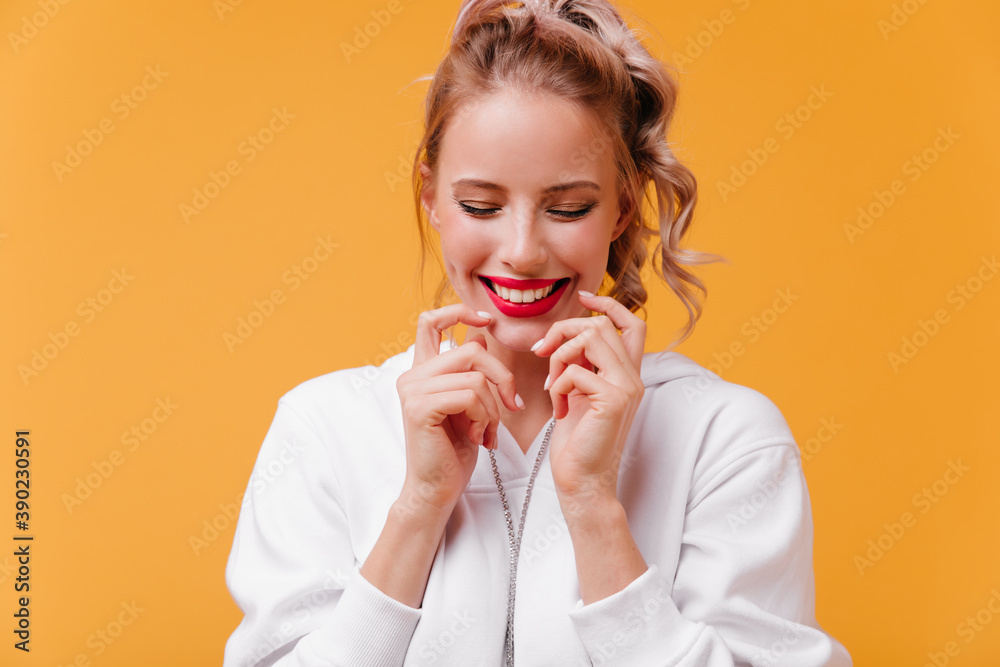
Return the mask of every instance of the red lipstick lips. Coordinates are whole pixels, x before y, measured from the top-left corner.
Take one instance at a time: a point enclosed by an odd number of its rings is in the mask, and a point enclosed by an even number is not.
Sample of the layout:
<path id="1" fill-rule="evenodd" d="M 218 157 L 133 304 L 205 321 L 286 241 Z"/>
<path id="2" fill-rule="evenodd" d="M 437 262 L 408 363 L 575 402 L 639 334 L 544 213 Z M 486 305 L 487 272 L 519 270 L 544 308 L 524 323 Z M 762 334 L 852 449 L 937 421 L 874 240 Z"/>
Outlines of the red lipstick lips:
<path id="1" fill-rule="evenodd" d="M 559 279 L 541 279 L 521 280 L 503 277 L 487 276 L 481 276 L 481 278 L 486 278 L 496 285 L 513 289 L 518 289 L 520 290 L 545 288 L 555 283 Z"/>
<path id="2" fill-rule="evenodd" d="M 520 280 L 510 278 L 489 276 L 479 276 L 480 281 L 489 297 L 500 312 L 511 317 L 535 317 L 546 313 L 554 307 L 561 297 L 569 282 L 569 278 Z M 492 282 L 496 286 L 510 289 L 527 290 L 546 288 L 555 284 L 559 285 L 547 296 L 529 303 L 515 303 L 504 299 L 489 286 L 488 282 Z"/>

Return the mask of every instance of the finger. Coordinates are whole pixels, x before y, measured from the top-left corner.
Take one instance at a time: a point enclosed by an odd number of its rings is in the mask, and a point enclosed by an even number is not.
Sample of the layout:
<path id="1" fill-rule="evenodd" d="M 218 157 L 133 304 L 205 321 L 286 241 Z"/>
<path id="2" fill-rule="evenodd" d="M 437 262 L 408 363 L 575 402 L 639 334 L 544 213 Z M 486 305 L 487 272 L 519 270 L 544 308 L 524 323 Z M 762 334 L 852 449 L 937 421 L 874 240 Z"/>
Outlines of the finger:
<path id="1" fill-rule="evenodd" d="M 624 364 L 632 358 L 623 343 L 615 325 L 606 314 L 593 317 L 581 318 L 572 318 L 556 322 L 550 328 L 541 342 L 532 348 L 537 356 L 546 356 L 551 354 L 566 342 L 588 330 L 595 329 L 604 337 L 617 353 L 621 363 Z"/>
<path id="2" fill-rule="evenodd" d="M 623 361 L 610 342 L 596 329 L 590 328 L 563 344 L 550 356 L 549 375 L 549 389 L 568 367 L 578 366 L 588 370 L 592 367 L 597 367 L 601 376 L 606 378 L 615 385 L 623 386 L 640 382 L 639 371 L 632 366 L 631 360 L 627 358 Z"/>
<path id="3" fill-rule="evenodd" d="M 521 410 L 516 392 L 514 375 L 503 363 L 483 347 L 483 343 L 474 340 L 432 357 L 418 367 L 417 363 L 410 372 L 416 377 L 425 377 L 471 371 L 481 371 L 490 382 L 494 384 L 505 406 L 512 411 Z"/>
<path id="4" fill-rule="evenodd" d="M 646 322 L 633 313 L 625 306 L 614 298 L 606 296 L 586 296 L 580 292 L 579 297 L 582 304 L 593 311 L 605 314 L 621 332 L 621 339 L 626 350 L 636 369 L 640 368 L 645 346 L 647 327 Z"/>
<path id="5" fill-rule="evenodd" d="M 487 350 L 488 348 L 485 337 L 481 334 L 476 334 L 471 337 L 464 342 L 474 342 L 482 346 L 484 350 Z"/>
<path id="6" fill-rule="evenodd" d="M 489 424 L 489 414 L 473 389 L 466 388 L 442 392 L 421 397 L 417 409 L 422 411 L 429 424 L 434 426 L 441 425 L 450 417 L 462 415 L 469 421 L 469 425 L 463 434 L 471 442 L 478 445 L 482 442 L 482 436 Z"/>
<path id="7" fill-rule="evenodd" d="M 496 402 L 493 399 L 492 393 L 490 393 L 490 400 L 487 406 L 490 410 L 491 418 L 490 424 L 486 429 L 482 436 L 482 444 L 488 449 L 496 449 L 497 445 L 495 439 L 495 435 L 499 421 L 499 414 L 497 413 L 494 419 L 494 412 L 497 412 Z M 484 350 L 488 349 L 485 337 L 481 334 L 476 334 L 467 341 L 480 344 Z M 515 393 L 515 405 L 518 398 Z"/>
<path id="8" fill-rule="evenodd" d="M 488 431 L 495 431 L 500 419 L 499 410 L 494 397 L 489 387 L 486 375 L 478 371 L 469 371 L 462 373 L 454 373 L 430 377 L 417 381 L 407 388 L 408 394 L 427 396 L 452 391 L 471 389 L 475 392 L 487 415 L 487 423 L 474 433 L 480 437 Z M 479 439 L 469 436 L 472 440 L 478 443 Z"/>
<path id="9" fill-rule="evenodd" d="M 592 407 L 599 407 L 603 404 L 616 411 L 626 407 L 628 394 L 612 383 L 577 365 L 572 365 L 555 381 L 550 388 L 553 404 L 553 416 L 557 419 L 563 419 L 569 412 L 569 405 L 568 398 L 573 392 L 577 392 L 588 397 Z"/>
<path id="10" fill-rule="evenodd" d="M 464 304 L 460 303 L 446 306 L 432 310 L 422 312 L 418 318 L 415 343 L 414 366 L 439 355 L 441 344 L 441 338 L 444 331 L 460 322 L 479 327 L 484 326 L 491 321 L 491 317 L 485 311 L 479 312 L 473 310 Z"/>

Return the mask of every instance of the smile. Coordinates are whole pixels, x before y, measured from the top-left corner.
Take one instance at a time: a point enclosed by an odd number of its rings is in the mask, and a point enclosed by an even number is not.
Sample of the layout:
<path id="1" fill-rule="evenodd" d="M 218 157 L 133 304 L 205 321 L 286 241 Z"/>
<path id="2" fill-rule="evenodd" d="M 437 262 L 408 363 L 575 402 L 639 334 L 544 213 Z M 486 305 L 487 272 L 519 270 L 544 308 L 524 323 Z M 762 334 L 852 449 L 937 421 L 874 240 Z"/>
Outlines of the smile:
<path id="1" fill-rule="evenodd" d="M 507 278 L 478 276 L 493 304 L 504 314 L 515 317 L 534 317 L 548 312 L 558 301 L 569 282 L 569 278 L 541 280 L 518 280 Z"/>

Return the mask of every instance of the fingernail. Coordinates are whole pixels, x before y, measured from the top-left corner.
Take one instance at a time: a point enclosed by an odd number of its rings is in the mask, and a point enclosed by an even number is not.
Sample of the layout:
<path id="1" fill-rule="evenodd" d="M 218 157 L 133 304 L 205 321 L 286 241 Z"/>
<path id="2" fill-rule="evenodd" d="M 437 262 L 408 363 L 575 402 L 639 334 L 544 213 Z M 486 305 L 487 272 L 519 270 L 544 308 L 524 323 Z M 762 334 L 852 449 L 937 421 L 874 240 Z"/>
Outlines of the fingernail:
<path id="1" fill-rule="evenodd" d="M 551 377 L 549 373 L 546 378 L 543 387 L 544 390 L 548 390 L 550 386 L 551 382 Z"/>
<path id="2" fill-rule="evenodd" d="M 523 410 L 526 406 L 523 400 L 519 395 L 520 394 L 515 393 L 515 404 L 516 404 L 518 408 Z"/>
<path id="3" fill-rule="evenodd" d="M 481 317 L 488 319 L 489 319 L 493 318 L 491 314 L 485 311 L 477 311 L 477 314 Z"/>
<path id="4" fill-rule="evenodd" d="M 534 352 L 535 351 L 543 344 L 544 340 L 544 338 L 543 338 L 534 343 L 531 347 L 530 350 Z"/>
<path id="5" fill-rule="evenodd" d="M 585 297 L 593 297 L 596 296 L 592 293 L 588 291 L 582 290 L 578 290 L 579 294 Z"/>

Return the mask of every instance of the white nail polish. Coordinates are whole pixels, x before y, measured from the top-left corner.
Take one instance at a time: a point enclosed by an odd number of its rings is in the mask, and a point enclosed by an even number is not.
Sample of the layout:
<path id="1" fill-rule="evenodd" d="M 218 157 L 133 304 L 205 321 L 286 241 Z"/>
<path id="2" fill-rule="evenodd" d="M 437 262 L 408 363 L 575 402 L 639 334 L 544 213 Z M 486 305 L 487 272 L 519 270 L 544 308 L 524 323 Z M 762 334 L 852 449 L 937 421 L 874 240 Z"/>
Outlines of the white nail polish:
<path id="1" fill-rule="evenodd" d="M 531 347 L 530 350 L 534 352 L 535 351 L 543 344 L 544 340 L 544 338 L 543 338 L 534 343 Z"/>
<path id="2" fill-rule="evenodd" d="M 548 390 L 550 386 L 551 382 L 551 376 L 547 374 L 543 388 L 544 390 Z"/>
<path id="3" fill-rule="evenodd" d="M 488 319 L 492 319 L 492 315 L 489 313 L 485 311 L 477 311 L 477 315 L 484 318 Z"/>
<path id="4" fill-rule="evenodd" d="M 592 293 L 588 291 L 582 290 L 578 290 L 579 294 L 585 297 L 593 297 L 596 296 Z"/>
<path id="5" fill-rule="evenodd" d="M 519 394 L 515 393 L 515 403 L 518 407 L 518 408 L 523 410 L 526 407 L 524 402 L 522 398 L 521 398 Z"/>

